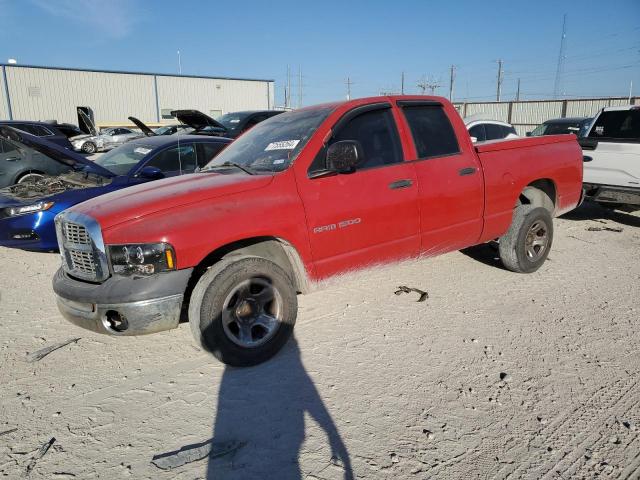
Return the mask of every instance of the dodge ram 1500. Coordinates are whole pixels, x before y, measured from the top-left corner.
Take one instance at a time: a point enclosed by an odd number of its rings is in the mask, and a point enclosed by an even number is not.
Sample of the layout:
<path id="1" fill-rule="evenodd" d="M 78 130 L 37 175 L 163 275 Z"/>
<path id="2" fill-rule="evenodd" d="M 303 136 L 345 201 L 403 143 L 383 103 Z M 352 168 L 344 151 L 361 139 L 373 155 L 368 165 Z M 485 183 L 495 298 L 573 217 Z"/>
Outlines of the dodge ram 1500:
<path id="1" fill-rule="evenodd" d="M 309 291 L 320 279 L 377 264 L 428 255 L 435 255 L 499 239 L 499 253 L 505 267 L 515 272 L 534 272 L 547 258 L 553 239 L 552 217 L 576 208 L 582 193 L 583 154 L 574 136 L 562 135 L 473 143 L 453 105 L 443 98 L 420 96 L 388 96 L 313 106 L 271 117 L 242 136 L 198 173 L 139 185 L 79 204 L 57 215 L 56 222 L 62 265 L 52 280 L 60 311 L 72 323 L 97 332 L 114 335 L 140 335 L 174 328 L 187 316 L 197 343 L 227 364 L 243 366 L 261 363 L 276 353 L 290 337 L 297 315 L 297 294 Z"/>

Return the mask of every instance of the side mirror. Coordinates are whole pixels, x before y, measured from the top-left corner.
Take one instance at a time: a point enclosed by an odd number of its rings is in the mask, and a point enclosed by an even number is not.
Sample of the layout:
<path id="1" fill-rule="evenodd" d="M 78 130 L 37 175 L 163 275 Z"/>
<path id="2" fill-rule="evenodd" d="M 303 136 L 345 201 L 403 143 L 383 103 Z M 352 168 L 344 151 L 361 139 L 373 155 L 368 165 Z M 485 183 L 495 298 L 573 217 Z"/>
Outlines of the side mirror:
<path id="1" fill-rule="evenodd" d="M 591 162 L 593 159 L 593 157 L 584 155 L 583 158 L 583 162 Z"/>
<path id="2" fill-rule="evenodd" d="M 530 131 L 528 132 L 526 132 L 526 136 L 528 137 L 532 136 L 532 132 Z"/>
<path id="3" fill-rule="evenodd" d="M 350 140 L 345 140 L 343 141 L 339 141 L 329 146 L 326 153 L 326 166 L 327 170 L 331 170 L 340 173 L 352 173 L 355 169 L 361 159 L 361 152 L 362 150 L 359 142 Z"/>
<path id="4" fill-rule="evenodd" d="M 164 178 L 165 176 L 162 171 L 158 168 L 151 166 L 144 166 L 139 172 L 136 176 L 142 178 L 149 180 L 156 180 Z"/>
<path id="5" fill-rule="evenodd" d="M 477 137 L 471 136 L 470 138 L 472 142 L 472 143 L 476 143 L 478 141 Z"/>
<path id="6" fill-rule="evenodd" d="M 598 145 L 598 139 L 587 137 L 581 137 L 577 139 L 579 144 L 583 150 L 596 150 L 596 149 Z"/>

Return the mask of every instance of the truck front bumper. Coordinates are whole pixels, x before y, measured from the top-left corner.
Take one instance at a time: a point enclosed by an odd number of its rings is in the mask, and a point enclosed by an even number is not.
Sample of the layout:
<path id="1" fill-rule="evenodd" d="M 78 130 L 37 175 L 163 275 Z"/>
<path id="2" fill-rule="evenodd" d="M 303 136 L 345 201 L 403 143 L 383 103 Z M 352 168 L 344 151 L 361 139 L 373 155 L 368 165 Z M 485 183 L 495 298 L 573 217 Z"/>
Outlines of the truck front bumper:
<path id="1" fill-rule="evenodd" d="M 53 287 L 57 297 L 57 305 L 63 316 L 72 323 L 83 328 L 99 333 L 111 335 L 143 335 L 176 328 L 180 319 L 184 294 L 193 269 L 186 269 L 140 278 L 120 277 L 111 277 L 101 284 L 93 284 L 70 278 L 60 268 L 53 278 Z"/>

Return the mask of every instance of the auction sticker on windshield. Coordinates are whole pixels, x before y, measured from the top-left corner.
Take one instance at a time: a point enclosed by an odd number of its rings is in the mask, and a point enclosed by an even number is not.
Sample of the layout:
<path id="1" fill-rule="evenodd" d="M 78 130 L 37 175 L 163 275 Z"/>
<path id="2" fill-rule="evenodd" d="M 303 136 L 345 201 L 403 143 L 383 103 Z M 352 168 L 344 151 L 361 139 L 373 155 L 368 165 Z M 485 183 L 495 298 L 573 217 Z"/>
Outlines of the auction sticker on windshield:
<path id="1" fill-rule="evenodd" d="M 147 153 L 151 152 L 151 149 L 146 148 L 142 148 L 140 147 L 133 150 L 135 151 L 133 152 L 138 153 L 144 155 L 149 154 Z"/>
<path id="2" fill-rule="evenodd" d="M 268 145 L 265 149 L 265 151 L 278 150 L 291 150 L 295 148 L 300 141 L 301 140 L 287 140 L 285 141 L 273 142 Z"/>

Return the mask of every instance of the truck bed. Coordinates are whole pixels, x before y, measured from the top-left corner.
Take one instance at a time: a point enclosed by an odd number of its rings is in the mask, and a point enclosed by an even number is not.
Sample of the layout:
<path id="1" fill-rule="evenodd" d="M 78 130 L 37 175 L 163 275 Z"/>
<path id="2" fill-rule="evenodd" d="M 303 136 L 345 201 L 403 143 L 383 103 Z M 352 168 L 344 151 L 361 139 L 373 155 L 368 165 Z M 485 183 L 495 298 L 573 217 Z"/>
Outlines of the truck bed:
<path id="1" fill-rule="evenodd" d="M 555 204 L 555 216 L 560 215 L 574 208 L 580 201 L 582 190 L 582 152 L 574 135 L 552 135 L 516 139 L 487 141 L 475 145 L 475 149 L 481 161 L 485 183 L 485 192 L 484 227 L 481 242 L 488 241 L 501 235 L 509 228 L 513 210 L 513 191 L 521 191 L 532 182 L 541 179 L 547 179 L 555 192 L 563 192 L 552 197 Z"/>

